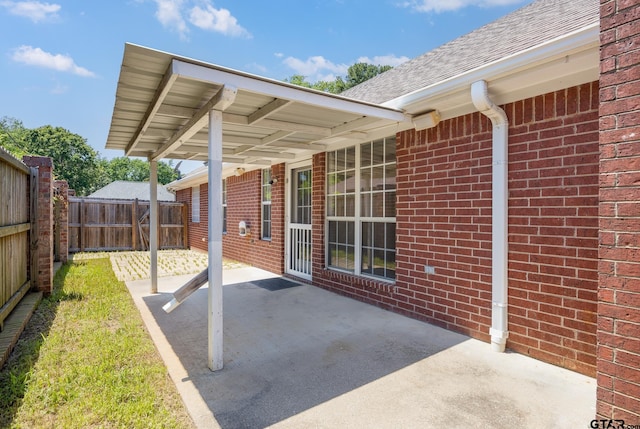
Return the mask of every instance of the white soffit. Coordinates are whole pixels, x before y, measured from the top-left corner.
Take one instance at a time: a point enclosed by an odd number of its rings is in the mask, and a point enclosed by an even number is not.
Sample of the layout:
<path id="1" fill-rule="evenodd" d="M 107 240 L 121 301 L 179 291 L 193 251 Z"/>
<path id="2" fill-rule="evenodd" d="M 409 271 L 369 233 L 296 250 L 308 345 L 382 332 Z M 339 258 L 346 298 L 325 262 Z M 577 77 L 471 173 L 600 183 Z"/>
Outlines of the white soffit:
<path id="1" fill-rule="evenodd" d="M 329 144 L 371 137 L 386 132 L 392 133 L 410 123 L 410 118 L 398 109 L 379 106 L 313 90 L 130 44 L 126 44 L 106 148 L 124 151 L 125 155 L 158 160 L 163 158 L 201 160 L 207 160 L 208 110 L 215 109 L 223 111 L 223 162 L 259 167 L 304 158 L 325 150 Z"/>

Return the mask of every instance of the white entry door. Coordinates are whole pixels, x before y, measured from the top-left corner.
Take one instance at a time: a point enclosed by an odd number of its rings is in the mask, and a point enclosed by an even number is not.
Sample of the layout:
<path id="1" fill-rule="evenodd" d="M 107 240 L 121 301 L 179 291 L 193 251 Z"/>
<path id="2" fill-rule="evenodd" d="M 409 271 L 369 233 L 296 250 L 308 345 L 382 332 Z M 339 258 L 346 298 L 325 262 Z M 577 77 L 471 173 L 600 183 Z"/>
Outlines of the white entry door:
<path id="1" fill-rule="evenodd" d="M 297 168 L 290 169 L 289 182 L 289 187 L 290 193 L 288 210 L 289 210 L 287 234 L 287 238 L 286 267 L 287 273 L 306 279 L 311 280 L 312 242 L 312 227 L 311 223 L 312 203 L 312 183 L 311 176 L 312 170 L 310 165 Z"/>

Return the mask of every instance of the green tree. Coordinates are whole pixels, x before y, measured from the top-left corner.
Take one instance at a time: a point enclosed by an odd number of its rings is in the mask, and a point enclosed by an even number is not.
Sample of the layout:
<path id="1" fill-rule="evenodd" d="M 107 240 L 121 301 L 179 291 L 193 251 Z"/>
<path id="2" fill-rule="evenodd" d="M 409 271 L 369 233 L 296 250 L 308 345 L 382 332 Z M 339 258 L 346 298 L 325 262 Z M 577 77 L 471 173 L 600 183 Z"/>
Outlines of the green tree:
<path id="1" fill-rule="evenodd" d="M 292 75 L 291 77 L 284 79 L 285 82 L 334 94 L 338 94 L 348 89 L 374 77 L 388 70 L 392 69 L 392 66 L 387 65 L 383 66 L 379 66 L 366 63 L 356 63 L 348 68 L 347 75 L 344 79 L 339 76 L 331 81 L 320 81 L 313 83 L 308 82 L 305 76 L 301 75 Z"/>
<path id="2" fill-rule="evenodd" d="M 97 171 L 98 153 L 87 144 L 86 139 L 63 128 L 48 125 L 34 129 L 28 129 L 23 126 L 22 122 L 14 118 L 3 117 L 0 121 L 0 144 L 14 156 L 20 158 L 25 155 L 46 156 L 52 158 L 56 178 L 68 181 L 70 188 L 74 189 L 78 195 L 84 195 L 92 190 Z"/>
<path id="3" fill-rule="evenodd" d="M 284 81 L 292 84 L 308 88 L 312 88 L 312 84 L 307 81 L 305 76 L 297 74 L 285 79 L 284 80 Z"/>
<path id="4" fill-rule="evenodd" d="M 8 117 L 4 117 L 0 119 L 0 145 L 16 157 L 21 158 L 25 153 L 23 148 L 27 146 L 24 142 L 24 136 L 27 131 L 20 120 Z"/>
<path id="5" fill-rule="evenodd" d="M 104 159 L 100 161 L 101 179 L 101 187 L 116 180 L 144 182 L 150 180 L 150 166 L 148 162 L 141 159 L 124 157 L 117 157 L 108 161 Z M 171 182 L 180 178 L 180 174 L 177 168 L 173 167 L 172 161 L 167 162 L 161 161 L 157 163 L 158 182 L 162 184 L 166 184 Z"/>
<path id="6" fill-rule="evenodd" d="M 78 195 L 85 195 L 93 190 L 97 172 L 98 153 L 87 143 L 86 139 L 61 127 L 53 127 L 49 125 L 29 130 L 24 135 L 25 150 L 26 154 L 52 157 L 56 178 L 67 181 L 70 188 L 75 190 Z"/>
<path id="7" fill-rule="evenodd" d="M 124 157 L 120 157 L 109 160 L 100 157 L 98 152 L 88 145 L 86 139 L 63 128 L 48 125 L 34 129 L 26 129 L 22 122 L 14 118 L 4 117 L 0 119 L 0 145 L 18 159 L 25 155 L 46 156 L 52 158 L 55 177 L 67 181 L 71 189 L 75 190 L 78 195 L 86 195 L 116 180 L 137 181 L 148 181 L 150 176 L 149 163 L 144 160 Z M 181 178 L 178 169 L 173 167 L 172 162 L 167 163 L 162 161 L 158 163 L 158 180 L 162 185 Z"/>
<path id="8" fill-rule="evenodd" d="M 348 72 L 346 77 L 345 88 L 346 89 L 350 88 L 370 79 L 388 70 L 392 69 L 392 67 L 388 65 L 384 66 L 378 66 L 366 63 L 357 63 L 349 67 Z"/>

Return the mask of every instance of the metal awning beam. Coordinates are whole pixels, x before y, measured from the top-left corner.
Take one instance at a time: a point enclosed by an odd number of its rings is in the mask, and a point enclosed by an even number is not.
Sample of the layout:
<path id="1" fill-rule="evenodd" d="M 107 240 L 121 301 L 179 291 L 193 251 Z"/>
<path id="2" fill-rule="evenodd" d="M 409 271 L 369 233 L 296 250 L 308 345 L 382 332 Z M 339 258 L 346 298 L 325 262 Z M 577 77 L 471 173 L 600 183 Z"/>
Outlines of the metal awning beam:
<path id="1" fill-rule="evenodd" d="M 151 123 L 154 117 L 176 80 L 177 76 L 172 71 L 172 64 L 170 63 L 161 81 L 158 86 L 154 95 L 145 114 L 132 138 L 125 148 L 125 155 L 128 156 L 144 134 Z"/>
<path id="2" fill-rule="evenodd" d="M 277 132 L 272 134 L 266 137 L 262 138 L 260 144 L 265 146 L 279 141 L 295 133 L 291 131 L 279 131 Z"/>
<path id="3" fill-rule="evenodd" d="M 249 149 L 241 151 L 235 153 L 235 155 L 242 155 L 248 157 L 257 157 L 277 159 L 285 159 L 292 160 L 296 158 L 296 155 L 292 153 L 282 152 L 265 151 L 263 150 Z"/>
<path id="4" fill-rule="evenodd" d="M 203 106 L 192 116 L 190 120 L 171 137 L 168 142 L 164 144 L 161 148 L 149 157 L 150 160 L 157 161 L 163 158 L 189 139 L 207 125 L 209 118 L 209 112 L 213 110 L 223 111 L 231 105 L 235 99 L 237 92 L 237 88 L 230 86 L 222 86 L 218 92 Z"/>
<path id="5" fill-rule="evenodd" d="M 277 99 L 260 108 L 256 111 L 248 116 L 248 124 L 254 124 L 259 121 L 266 118 L 270 115 L 280 110 L 290 104 L 291 104 L 291 100 Z"/>
<path id="6" fill-rule="evenodd" d="M 272 148 L 300 149 L 304 150 L 319 151 L 324 151 L 327 149 L 326 145 L 319 143 L 290 142 L 277 141 L 276 143 L 266 145 L 267 147 Z"/>
<path id="7" fill-rule="evenodd" d="M 271 129 L 282 131 L 297 132 L 316 134 L 323 137 L 327 137 L 331 136 L 331 130 L 330 128 L 284 121 L 269 119 L 263 119 L 258 123 L 253 126 L 260 128 Z M 223 113 L 223 123 L 239 125 L 249 125 L 249 118 L 246 116 L 235 114 Z"/>
<path id="8" fill-rule="evenodd" d="M 160 115 L 173 117 L 180 118 L 190 118 L 196 113 L 197 109 L 180 106 L 170 105 L 164 104 L 157 110 L 157 114 Z"/>

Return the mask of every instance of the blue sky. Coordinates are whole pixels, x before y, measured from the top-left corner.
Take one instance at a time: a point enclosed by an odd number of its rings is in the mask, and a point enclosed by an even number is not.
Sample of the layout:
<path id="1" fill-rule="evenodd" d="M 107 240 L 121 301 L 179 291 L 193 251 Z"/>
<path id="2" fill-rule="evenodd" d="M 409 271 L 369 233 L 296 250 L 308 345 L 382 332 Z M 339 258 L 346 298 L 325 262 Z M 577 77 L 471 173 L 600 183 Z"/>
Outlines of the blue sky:
<path id="1" fill-rule="evenodd" d="M 104 157 L 122 156 L 121 152 L 104 150 L 111 118 L 124 43 L 129 42 L 280 80 L 301 73 L 311 82 L 345 75 L 348 67 L 358 61 L 393 66 L 417 56 L 527 4 L 531 0 L 307 0 L 299 2 L 280 0 L 261 1 L 205 0 L 61 0 L 48 2 L 0 0 L 0 116 L 20 119 L 28 129 L 45 125 L 60 126 L 87 139 L 88 143 Z M 184 173 L 198 165 L 188 164 L 181 167 Z"/>

